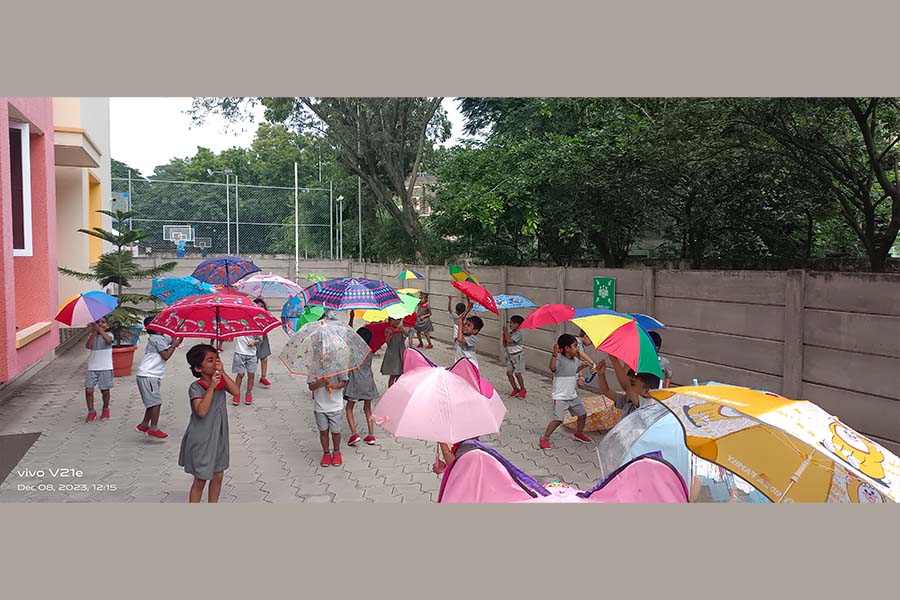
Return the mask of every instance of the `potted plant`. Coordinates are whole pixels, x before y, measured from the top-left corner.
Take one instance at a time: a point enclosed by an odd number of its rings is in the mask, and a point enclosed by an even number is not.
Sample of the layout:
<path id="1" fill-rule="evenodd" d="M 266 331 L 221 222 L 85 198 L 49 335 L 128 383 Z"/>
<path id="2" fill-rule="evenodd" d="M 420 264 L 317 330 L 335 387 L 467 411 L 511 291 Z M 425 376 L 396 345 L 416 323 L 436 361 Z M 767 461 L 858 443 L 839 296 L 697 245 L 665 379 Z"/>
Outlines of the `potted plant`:
<path id="1" fill-rule="evenodd" d="M 114 376 L 118 377 L 130 375 L 138 336 L 144 318 L 154 312 L 139 307 L 143 303 L 160 304 L 155 297 L 143 294 L 123 294 L 122 289 L 131 287 L 131 281 L 157 277 L 173 270 L 178 262 L 169 262 L 152 269 L 142 269 L 135 261 L 130 247 L 149 235 L 141 230 L 108 231 L 98 227 L 90 229 L 79 229 L 78 231 L 110 243 L 116 248 L 102 255 L 87 274 L 59 267 L 61 273 L 86 281 L 96 281 L 102 289 L 114 284 L 118 306 L 107 318 L 115 343 L 113 350 Z M 139 215 L 137 211 L 114 211 L 98 210 L 103 214 L 110 216 L 121 227 L 127 220 Z"/>

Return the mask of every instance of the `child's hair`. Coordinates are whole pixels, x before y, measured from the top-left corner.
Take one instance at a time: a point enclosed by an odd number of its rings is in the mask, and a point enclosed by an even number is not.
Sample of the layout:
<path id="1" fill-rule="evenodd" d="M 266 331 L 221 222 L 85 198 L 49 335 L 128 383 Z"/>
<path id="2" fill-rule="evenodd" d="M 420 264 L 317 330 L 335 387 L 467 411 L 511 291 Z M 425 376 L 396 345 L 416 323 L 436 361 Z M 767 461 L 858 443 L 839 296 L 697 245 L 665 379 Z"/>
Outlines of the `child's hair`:
<path id="1" fill-rule="evenodd" d="M 577 344 L 577 340 L 573 335 L 569 334 L 562 334 L 557 341 L 557 345 L 559 348 L 561 350 L 572 345 Z"/>
<path id="2" fill-rule="evenodd" d="M 399 323 L 403 320 L 399 318 L 389 317 L 388 320 L 389 324 L 393 326 L 394 325 L 397 323 Z"/>
<path id="3" fill-rule="evenodd" d="M 464 312 L 465 312 L 466 306 L 465 304 L 460 302 L 456 304 L 455 309 L 457 314 L 460 315 Z"/>
<path id="4" fill-rule="evenodd" d="M 263 309 L 268 310 L 266 304 L 262 298 L 261 297 L 253 300 L 254 303 L 262 307 Z"/>
<path id="5" fill-rule="evenodd" d="M 518 315 L 515 315 L 509 318 L 510 322 L 514 323 L 520 326 L 524 322 L 524 318 Z"/>
<path id="6" fill-rule="evenodd" d="M 429 294 L 426 292 L 421 292 L 420 295 L 420 300 L 425 301 L 427 301 Z"/>
<path id="7" fill-rule="evenodd" d="M 150 323 L 154 320 L 157 315 L 153 314 L 144 318 L 143 324 L 145 329 L 148 333 L 157 333 L 156 329 L 150 327 Z"/>
<path id="8" fill-rule="evenodd" d="M 472 323 L 474 329 L 476 334 L 481 331 L 484 325 L 483 321 L 480 317 L 476 316 L 469 316 L 466 320 Z"/>
<path id="9" fill-rule="evenodd" d="M 662 339 L 660 335 L 655 331 L 649 331 L 648 335 L 654 343 L 657 352 L 661 349 L 662 343 Z"/>
<path id="10" fill-rule="evenodd" d="M 587 335 L 585 331 L 580 329 L 577 337 L 580 338 L 584 337 Z"/>
<path id="11" fill-rule="evenodd" d="M 211 345 L 207 344 L 197 344 L 188 350 L 186 357 L 192 373 L 194 377 L 198 378 L 202 375 L 198 370 L 202 364 L 205 357 L 208 352 L 212 352 L 218 354 L 217 350 Z"/>
<path id="12" fill-rule="evenodd" d="M 367 345 L 371 342 L 373 335 L 371 330 L 365 327 L 361 327 L 355 331 L 363 340 Z"/>
<path id="13" fill-rule="evenodd" d="M 640 381 L 649 389 L 658 389 L 661 381 L 659 377 L 650 373 L 636 373 L 633 369 L 629 369 L 626 376 L 634 378 Z"/>

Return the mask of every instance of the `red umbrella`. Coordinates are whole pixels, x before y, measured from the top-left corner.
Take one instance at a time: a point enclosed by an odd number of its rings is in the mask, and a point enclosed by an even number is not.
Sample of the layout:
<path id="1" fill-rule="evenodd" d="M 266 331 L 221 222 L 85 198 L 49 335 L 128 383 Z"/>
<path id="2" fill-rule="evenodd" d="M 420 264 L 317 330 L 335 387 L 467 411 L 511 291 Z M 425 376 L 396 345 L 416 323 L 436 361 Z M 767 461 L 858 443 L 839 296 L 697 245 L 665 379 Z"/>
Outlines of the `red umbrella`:
<path id="1" fill-rule="evenodd" d="M 482 286 L 469 281 L 451 281 L 452 286 L 459 290 L 467 297 L 475 302 L 479 303 L 490 311 L 499 316 L 499 312 L 496 306 L 496 303 L 492 295 Z"/>
<path id="2" fill-rule="evenodd" d="M 548 304 L 537 309 L 527 316 L 519 329 L 534 329 L 548 325 L 563 323 L 575 317 L 576 313 L 575 308 L 562 304 Z"/>
<path id="3" fill-rule="evenodd" d="M 386 342 L 386 331 L 389 326 L 389 322 L 379 322 L 377 323 L 370 323 L 365 325 L 364 327 L 372 332 L 372 339 L 369 346 L 373 353 L 378 351 Z"/>
<path id="4" fill-rule="evenodd" d="M 253 303 L 252 299 L 245 295 L 232 293 L 216 293 L 186 298 L 173 304 L 159 313 L 150 324 L 155 328 L 174 337 L 208 339 L 212 338 L 227 341 L 242 336 L 263 335 L 281 326 L 281 322 L 263 308 Z"/>

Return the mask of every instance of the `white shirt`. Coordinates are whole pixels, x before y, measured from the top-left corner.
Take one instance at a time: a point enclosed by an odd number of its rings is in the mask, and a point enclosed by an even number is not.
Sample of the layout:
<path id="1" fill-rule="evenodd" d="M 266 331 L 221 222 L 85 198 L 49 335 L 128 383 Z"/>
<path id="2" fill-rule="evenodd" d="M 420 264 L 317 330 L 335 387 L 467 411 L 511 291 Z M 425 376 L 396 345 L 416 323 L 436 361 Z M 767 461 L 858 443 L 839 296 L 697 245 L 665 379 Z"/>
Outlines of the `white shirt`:
<path id="1" fill-rule="evenodd" d="M 166 361 L 161 357 L 160 352 L 168 349 L 174 339 L 168 335 L 150 334 L 143 358 L 136 372 L 136 376 L 156 378 L 162 378 L 166 368 Z"/>
<path id="2" fill-rule="evenodd" d="M 235 338 L 235 353 L 243 355 L 253 356 L 257 356 L 256 346 L 250 347 L 247 342 L 254 340 L 260 340 L 259 336 L 243 336 Z"/>
<path id="3" fill-rule="evenodd" d="M 455 348 L 456 360 L 467 358 L 477 367 L 479 366 L 475 349 L 477 345 L 477 335 L 473 334 L 473 335 L 464 336 L 464 341 L 462 342 L 456 341 Z"/>
<path id="4" fill-rule="evenodd" d="M 577 356 L 569 359 L 560 354 L 557 358 L 556 372 L 553 380 L 551 397 L 555 400 L 575 400 L 578 396 L 578 368 L 582 362 Z"/>
<path id="5" fill-rule="evenodd" d="M 113 355 L 112 351 L 113 343 L 108 343 L 98 334 L 92 334 L 95 336 L 92 348 L 88 362 L 88 370 L 99 371 L 113 370 Z"/>
<path id="6" fill-rule="evenodd" d="M 336 412 L 344 410 L 344 388 L 334 389 L 329 394 L 325 386 L 312 391 L 314 403 L 314 412 L 321 412 L 325 413 L 332 412 Z M 345 374 L 330 378 L 333 383 L 349 381 L 349 376 Z M 311 383 L 315 382 L 318 378 L 314 377 L 308 377 L 307 382 Z"/>

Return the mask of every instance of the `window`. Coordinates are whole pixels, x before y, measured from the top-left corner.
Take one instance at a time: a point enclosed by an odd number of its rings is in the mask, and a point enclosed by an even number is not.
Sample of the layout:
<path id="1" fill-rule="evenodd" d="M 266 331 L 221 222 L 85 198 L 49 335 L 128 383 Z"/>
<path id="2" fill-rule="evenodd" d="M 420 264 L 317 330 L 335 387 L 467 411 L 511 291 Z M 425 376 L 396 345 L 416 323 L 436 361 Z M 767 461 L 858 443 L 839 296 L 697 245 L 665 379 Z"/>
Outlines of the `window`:
<path id="1" fill-rule="evenodd" d="M 28 124 L 14 122 L 9 124 L 10 150 L 12 221 L 14 256 L 32 256 L 31 200 L 30 136 Z"/>

